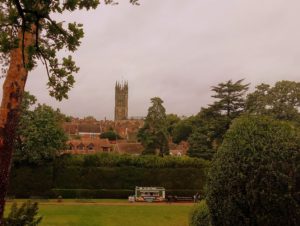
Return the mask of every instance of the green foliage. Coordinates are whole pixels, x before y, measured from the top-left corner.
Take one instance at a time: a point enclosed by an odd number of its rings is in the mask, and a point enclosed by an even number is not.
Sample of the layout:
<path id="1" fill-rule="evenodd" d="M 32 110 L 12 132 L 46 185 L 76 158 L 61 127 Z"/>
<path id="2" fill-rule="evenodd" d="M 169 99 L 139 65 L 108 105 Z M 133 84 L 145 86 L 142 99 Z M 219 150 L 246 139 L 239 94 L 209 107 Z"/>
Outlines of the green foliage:
<path id="1" fill-rule="evenodd" d="M 22 111 L 20 120 L 17 132 L 17 138 L 15 147 L 14 158 L 14 162 L 26 162 L 36 164 L 40 164 L 46 161 L 52 161 L 55 157 L 60 151 L 64 150 L 67 137 L 62 127 L 62 124 L 65 118 L 63 114 L 61 114 L 59 110 L 53 110 L 50 106 L 44 105 L 38 105 L 34 110 L 30 110 L 31 104 L 35 103 L 36 99 L 28 93 L 25 93 L 24 100 L 22 106 Z"/>
<path id="2" fill-rule="evenodd" d="M 201 128 L 196 129 L 189 138 L 188 141 L 190 145 L 187 153 L 190 157 L 194 157 L 201 158 L 208 160 L 211 160 L 213 157 L 215 153 L 215 149 L 213 148 L 211 138 L 207 135 L 205 129 L 203 132 L 203 128 L 199 127 Z"/>
<path id="3" fill-rule="evenodd" d="M 157 156 L 148 155 L 140 157 L 139 156 L 113 155 L 105 153 L 94 155 L 66 155 L 56 159 L 53 166 L 50 164 L 42 166 L 15 166 L 12 170 L 10 181 L 9 195 L 21 198 L 26 198 L 33 196 L 53 197 L 53 189 L 85 189 L 92 190 L 79 194 L 95 194 L 94 190 L 100 189 L 127 190 L 132 190 L 137 186 L 163 186 L 171 190 L 176 190 L 176 194 L 196 194 L 195 190 L 202 191 L 206 181 L 209 162 L 199 159 L 185 157 L 179 158 L 168 156 L 164 158 Z M 75 191 L 70 191 L 72 195 L 77 194 Z M 100 194 L 106 195 L 105 192 Z"/>
<path id="4" fill-rule="evenodd" d="M 139 140 L 145 148 L 142 154 L 155 154 L 158 149 L 160 156 L 169 155 L 168 138 L 169 134 L 168 133 L 168 129 L 166 111 L 162 104 L 164 102 L 158 97 L 151 98 L 152 106 L 149 107 L 147 117 L 146 117 L 144 126 L 140 129 L 137 136 Z"/>
<path id="5" fill-rule="evenodd" d="M 106 139 L 104 138 L 106 138 L 110 140 L 110 141 L 114 141 L 117 140 L 122 139 L 120 135 L 114 131 L 106 131 L 108 132 L 101 133 L 100 138 Z"/>
<path id="6" fill-rule="evenodd" d="M 10 176 L 9 193 L 10 196 L 14 196 L 20 198 L 28 198 L 32 196 L 41 196 L 46 197 L 51 195 L 51 188 L 53 188 L 53 179 L 55 175 L 55 171 L 52 164 L 44 164 L 39 166 L 33 165 L 28 166 L 24 165 L 17 165 L 13 166 L 11 172 Z"/>
<path id="7" fill-rule="evenodd" d="M 192 168 L 141 168 L 128 166 L 116 167 L 73 167 L 69 166 L 56 171 L 56 177 L 54 182 L 55 188 L 74 189 L 133 189 L 137 186 L 161 186 L 170 189 L 196 189 L 203 190 L 206 180 L 206 169 Z"/>
<path id="8" fill-rule="evenodd" d="M 26 115 L 28 112 L 29 114 L 30 108 L 31 108 L 35 105 L 37 101 L 36 97 L 30 94 L 29 92 L 25 91 L 23 95 L 21 107 L 21 114 Z M 24 117 L 26 117 L 25 115 Z"/>
<path id="9" fill-rule="evenodd" d="M 114 167 L 129 166 L 143 168 L 183 168 L 187 167 L 196 168 L 204 168 L 208 167 L 209 162 L 201 159 L 187 157 L 183 157 L 179 158 L 171 156 L 165 156 L 165 158 L 161 158 L 157 156 L 147 155 L 143 156 L 123 155 L 107 153 L 99 153 L 94 155 L 64 155 L 57 159 L 55 163 L 60 167 L 69 166 L 92 167 Z"/>
<path id="10" fill-rule="evenodd" d="M 195 205 L 190 214 L 189 222 L 189 226 L 211 226 L 210 214 L 209 209 L 205 201 L 203 199 L 199 204 Z"/>
<path id="11" fill-rule="evenodd" d="M 298 129 L 292 124 L 265 117 L 253 116 L 244 116 L 234 121 L 214 159 L 211 167 L 208 184 L 207 195 L 207 203 L 209 207 L 212 218 L 212 225 L 237 226 L 241 225 L 250 226 L 265 226 L 300 225 L 300 209 L 299 196 L 300 188 L 297 184 L 297 177 L 299 180 L 300 150 L 300 138 Z"/>
<path id="12" fill-rule="evenodd" d="M 134 190 L 126 189 L 52 189 L 53 194 L 52 195 L 57 198 L 57 197 L 61 196 L 62 198 L 69 199 L 75 199 L 73 198 L 80 199 L 92 199 L 90 198 L 97 199 L 126 199 L 135 192 Z"/>
<path id="13" fill-rule="evenodd" d="M 33 203 L 30 201 L 25 202 L 27 203 L 23 203 L 18 209 L 17 203 L 13 203 L 11 207 L 11 211 L 6 219 L 5 217 L 4 219 L 4 226 L 34 226 L 39 225 L 42 219 L 42 217 L 38 217 L 38 203 Z"/>
<path id="14" fill-rule="evenodd" d="M 172 134 L 175 127 L 181 120 L 176 114 L 167 114 L 166 116 L 167 126 L 167 130 L 169 134 Z"/>
<path id="15" fill-rule="evenodd" d="M 245 99 L 244 97 L 249 87 L 249 84 L 242 84 L 244 80 L 243 79 L 237 81 L 233 83 L 232 80 L 230 80 L 224 83 L 220 83 L 216 86 L 212 87 L 212 91 L 216 92 L 215 93 L 215 95 L 211 96 L 219 100 L 215 101 L 213 105 L 214 106 L 220 111 L 228 117 L 232 119 L 238 116 L 243 112 L 245 105 Z"/>
<path id="16" fill-rule="evenodd" d="M 62 1 L 58 0 L 54 1 L 44 0 L 0 0 L 0 59 L 5 69 L 9 64 L 9 54 L 11 49 L 18 47 L 19 35 L 23 36 L 25 32 L 34 34 L 35 39 L 35 43 L 27 48 L 23 50 L 23 63 L 28 62 L 24 66 L 29 70 L 33 69 L 37 64 L 37 60 L 41 60 L 46 67 L 48 76 L 48 84 L 50 95 L 59 100 L 63 98 L 68 98 L 67 93 L 74 84 L 74 79 L 73 74 L 78 72 L 78 68 L 70 55 L 61 58 L 58 53 L 65 52 L 61 50 L 68 52 L 75 52 L 79 46 L 84 35 L 82 24 L 74 22 L 66 24 L 62 21 L 57 21 L 53 18 L 58 18 L 57 14 L 69 13 L 79 9 L 95 9 L 101 1 L 97 0 L 72 0 Z M 114 4 L 115 2 L 111 0 L 104 0 L 104 4 Z M 28 52 L 28 61 L 26 61 L 24 51 Z M 138 4 L 137 0 L 129 0 L 133 4 Z M 24 46 L 24 40 L 21 40 L 23 48 Z M 1 71 L 5 74 L 6 70 Z"/>
<path id="17" fill-rule="evenodd" d="M 202 157 L 206 159 L 211 159 L 224 138 L 223 137 L 227 130 L 229 126 L 231 120 L 226 116 L 222 115 L 215 107 L 212 106 L 208 108 L 202 108 L 196 118 L 196 125 L 188 139 L 189 144 L 190 146 L 187 154 L 192 157 Z"/>
<path id="18" fill-rule="evenodd" d="M 211 159 L 214 153 L 218 148 L 222 142 L 224 135 L 228 129 L 233 119 L 239 116 L 244 112 L 245 104 L 245 94 L 248 89 L 249 84 L 243 84 L 243 80 L 239 80 L 234 83 L 230 80 L 226 82 L 218 84 L 217 86 L 212 87 L 212 89 L 215 93 L 212 97 L 217 99 L 214 103 L 207 108 L 202 108 L 197 117 L 197 125 L 189 139 L 190 147 L 188 152 L 190 156 L 203 157 L 207 159 Z"/>
<path id="19" fill-rule="evenodd" d="M 182 120 L 175 124 L 173 128 L 172 133 L 173 142 L 178 144 L 182 141 L 187 141 L 188 138 L 192 132 L 193 128 L 193 124 L 191 118 L 190 116 L 190 118 Z"/>
<path id="20" fill-rule="evenodd" d="M 300 105 L 300 83 L 292 81 L 279 81 L 272 88 L 270 85 L 264 84 L 257 86 L 255 91 L 247 96 L 247 112 L 252 114 L 263 115 L 268 115 L 281 120 L 287 120 L 300 122 L 300 115 L 298 109 Z"/>
<path id="21" fill-rule="evenodd" d="M 52 189 L 52 198 L 56 198 L 60 196 L 63 198 L 70 199 L 75 199 L 73 198 L 80 199 L 96 199 L 94 198 L 101 199 L 127 199 L 129 195 L 133 195 L 135 192 L 134 188 L 132 189 Z M 186 197 L 190 197 L 199 192 L 199 188 L 198 190 L 194 189 L 176 189 L 178 190 L 171 189 L 167 189 L 166 191 L 166 195 L 179 196 Z"/>

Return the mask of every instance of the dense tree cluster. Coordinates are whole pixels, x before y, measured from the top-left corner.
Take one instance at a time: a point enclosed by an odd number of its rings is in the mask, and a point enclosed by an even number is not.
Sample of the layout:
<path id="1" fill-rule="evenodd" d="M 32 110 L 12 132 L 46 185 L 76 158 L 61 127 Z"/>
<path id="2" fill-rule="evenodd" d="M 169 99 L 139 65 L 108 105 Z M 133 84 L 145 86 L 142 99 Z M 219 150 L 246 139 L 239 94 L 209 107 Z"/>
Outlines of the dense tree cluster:
<path id="1" fill-rule="evenodd" d="M 216 99 L 213 104 L 210 105 L 206 108 L 202 108 L 196 117 L 197 123 L 193 123 L 194 126 L 191 134 L 188 139 L 190 146 L 188 154 L 193 157 L 201 157 L 207 159 L 211 159 L 219 146 L 222 142 L 224 135 L 229 128 L 232 120 L 240 116 L 244 112 L 246 99 L 246 93 L 250 84 L 243 84 L 243 80 L 239 80 L 235 82 L 229 80 L 229 81 L 222 83 L 212 87 L 213 94 L 212 97 Z"/>
<path id="2" fill-rule="evenodd" d="M 281 120 L 285 120 L 297 122 L 299 123 L 300 121 L 299 106 L 300 108 L 300 83 L 292 81 L 278 81 L 273 87 L 267 84 L 261 84 L 257 86 L 255 91 L 247 96 L 246 111 L 252 114 L 259 115 L 268 115 Z"/>
<path id="3" fill-rule="evenodd" d="M 233 120 L 243 115 L 256 115 L 269 116 L 276 119 L 290 121 L 298 125 L 300 122 L 300 115 L 299 111 L 300 101 L 300 83 L 292 81 L 278 81 L 273 87 L 267 84 L 259 84 L 253 92 L 246 95 L 249 85 L 250 84 L 243 84 L 243 79 L 236 82 L 230 80 L 224 83 L 221 83 L 217 86 L 212 87 L 212 91 L 216 93 L 211 97 L 218 99 L 206 108 L 202 108 L 195 118 L 197 119 L 192 125 L 192 132 L 188 137 L 190 147 L 188 154 L 195 157 L 203 157 L 211 160 L 220 145 L 221 145 L 225 134 L 229 128 Z M 176 126 L 174 130 L 176 131 Z"/>

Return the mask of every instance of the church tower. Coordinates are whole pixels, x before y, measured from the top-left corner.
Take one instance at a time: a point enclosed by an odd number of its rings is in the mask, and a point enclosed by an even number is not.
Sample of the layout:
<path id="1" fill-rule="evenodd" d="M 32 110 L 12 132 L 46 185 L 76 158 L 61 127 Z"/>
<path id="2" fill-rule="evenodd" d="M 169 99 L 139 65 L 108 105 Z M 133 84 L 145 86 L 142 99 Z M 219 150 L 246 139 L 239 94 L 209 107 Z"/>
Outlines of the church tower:
<path id="1" fill-rule="evenodd" d="M 128 118 L 128 83 L 127 81 L 125 82 L 121 82 L 123 83 L 116 82 L 115 89 L 115 121 L 118 120 L 127 120 Z"/>

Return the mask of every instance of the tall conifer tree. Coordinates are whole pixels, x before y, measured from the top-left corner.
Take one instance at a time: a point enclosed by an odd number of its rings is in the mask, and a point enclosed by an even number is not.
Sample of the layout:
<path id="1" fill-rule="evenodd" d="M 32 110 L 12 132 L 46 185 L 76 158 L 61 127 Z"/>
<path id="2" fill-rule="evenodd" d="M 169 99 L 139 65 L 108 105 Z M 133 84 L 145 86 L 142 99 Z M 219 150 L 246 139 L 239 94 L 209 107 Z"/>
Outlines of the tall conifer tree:
<path id="1" fill-rule="evenodd" d="M 146 117 L 144 126 L 139 130 L 138 137 L 144 147 L 144 151 L 143 154 L 156 154 L 158 149 L 159 155 L 163 156 L 169 154 L 168 139 L 168 130 L 166 111 L 163 105 L 163 101 L 158 97 L 151 98 L 152 106 L 149 107 L 147 117 Z"/>

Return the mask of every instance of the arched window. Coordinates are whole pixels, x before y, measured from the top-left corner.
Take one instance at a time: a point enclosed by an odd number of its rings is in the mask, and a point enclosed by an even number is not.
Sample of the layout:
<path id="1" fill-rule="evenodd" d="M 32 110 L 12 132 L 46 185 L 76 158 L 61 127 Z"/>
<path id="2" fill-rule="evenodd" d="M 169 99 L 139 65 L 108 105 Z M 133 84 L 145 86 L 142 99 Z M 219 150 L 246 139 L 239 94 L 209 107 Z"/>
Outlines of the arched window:
<path id="1" fill-rule="evenodd" d="M 78 150 L 84 150 L 84 146 L 81 142 L 77 147 Z"/>
<path id="2" fill-rule="evenodd" d="M 74 150 L 74 146 L 71 142 L 69 145 L 69 150 Z"/>
<path id="3" fill-rule="evenodd" d="M 94 150 L 94 144 L 92 143 L 90 143 L 87 147 L 88 150 Z"/>

